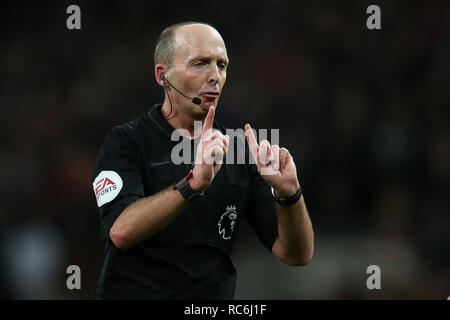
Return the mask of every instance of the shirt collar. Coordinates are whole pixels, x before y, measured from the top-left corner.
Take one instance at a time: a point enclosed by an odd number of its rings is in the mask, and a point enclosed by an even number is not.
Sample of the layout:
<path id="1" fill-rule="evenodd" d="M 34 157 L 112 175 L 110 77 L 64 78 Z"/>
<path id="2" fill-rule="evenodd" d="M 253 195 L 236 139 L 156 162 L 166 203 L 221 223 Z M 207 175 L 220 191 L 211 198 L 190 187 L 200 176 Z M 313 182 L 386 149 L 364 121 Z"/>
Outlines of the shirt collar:
<path id="1" fill-rule="evenodd" d="M 156 125 L 157 125 L 166 133 L 171 137 L 173 132 L 175 129 L 168 122 L 163 115 L 161 111 L 162 105 L 163 104 L 159 103 L 154 105 L 148 113 L 150 119 L 154 121 Z"/>
<path id="2" fill-rule="evenodd" d="M 149 118 L 159 127 L 171 138 L 172 134 L 175 129 L 165 118 L 161 111 L 162 105 L 163 104 L 159 103 L 154 105 L 148 113 Z M 213 128 L 218 128 L 216 121 L 214 121 L 213 124 Z M 192 141 L 198 142 L 196 141 L 200 139 L 200 136 L 196 138 Z"/>

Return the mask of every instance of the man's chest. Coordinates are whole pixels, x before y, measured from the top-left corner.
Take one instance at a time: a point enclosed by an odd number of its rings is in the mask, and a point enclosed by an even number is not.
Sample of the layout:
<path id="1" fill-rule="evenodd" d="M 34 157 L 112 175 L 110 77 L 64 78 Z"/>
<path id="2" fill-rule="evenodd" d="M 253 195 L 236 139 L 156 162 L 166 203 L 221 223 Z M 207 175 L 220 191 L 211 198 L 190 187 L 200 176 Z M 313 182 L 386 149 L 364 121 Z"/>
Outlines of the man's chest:
<path id="1" fill-rule="evenodd" d="M 247 167 L 243 165 L 224 163 L 203 195 L 195 198 L 189 202 L 188 206 L 161 232 L 153 237 L 153 241 L 165 243 L 175 241 L 182 241 L 199 243 L 206 243 L 217 246 L 224 247 L 230 246 L 234 238 L 240 222 L 249 206 L 250 181 Z M 159 150 L 159 155 L 148 159 L 142 173 L 143 177 L 145 196 L 150 196 L 170 187 L 187 175 L 190 170 L 194 168 L 194 157 L 184 163 L 174 164 L 168 151 Z"/>

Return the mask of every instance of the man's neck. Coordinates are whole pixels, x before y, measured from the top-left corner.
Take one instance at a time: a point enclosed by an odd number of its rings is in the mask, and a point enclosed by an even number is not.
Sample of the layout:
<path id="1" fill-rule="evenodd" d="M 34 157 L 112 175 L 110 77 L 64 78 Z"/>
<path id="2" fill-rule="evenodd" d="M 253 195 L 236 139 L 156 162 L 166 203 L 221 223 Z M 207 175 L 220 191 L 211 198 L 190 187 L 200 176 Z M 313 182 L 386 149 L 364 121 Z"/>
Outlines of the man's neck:
<path id="1" fill-rule="evenodd" d="M 186 113 L 178 112 L 178 109 L 174 107 L 171 109 L 170 105 L 166 100 L 161 109 L 162 114 L 166 119 L 169 124 L 175 129 L 183 129 L 188 131 L 190 135 L 188 138 L 195 138 L 202 133 L 200 131 L 195 134 L 194 129 L 195 129 L 194 125 L 194 121 L 202 121 L 203 124 L 204 119 L 194 119 Z"/>

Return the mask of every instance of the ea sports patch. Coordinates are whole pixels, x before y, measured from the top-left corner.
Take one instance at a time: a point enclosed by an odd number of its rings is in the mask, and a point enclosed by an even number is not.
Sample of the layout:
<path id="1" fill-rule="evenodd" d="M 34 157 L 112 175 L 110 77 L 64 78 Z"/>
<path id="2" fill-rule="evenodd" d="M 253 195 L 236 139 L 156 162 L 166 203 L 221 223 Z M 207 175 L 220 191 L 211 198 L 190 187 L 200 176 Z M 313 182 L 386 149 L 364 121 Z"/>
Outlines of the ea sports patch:
<path id="1" fill-rule="evenodd" d="M 101 207 L 102 205 L 111 201 L 118 195 L 123 186 L 123 182 L 120 176 L 116 172 L 112 171 L 101 171 L 94 181 L 93 186 L 97 202 L 98 207 Z"/>

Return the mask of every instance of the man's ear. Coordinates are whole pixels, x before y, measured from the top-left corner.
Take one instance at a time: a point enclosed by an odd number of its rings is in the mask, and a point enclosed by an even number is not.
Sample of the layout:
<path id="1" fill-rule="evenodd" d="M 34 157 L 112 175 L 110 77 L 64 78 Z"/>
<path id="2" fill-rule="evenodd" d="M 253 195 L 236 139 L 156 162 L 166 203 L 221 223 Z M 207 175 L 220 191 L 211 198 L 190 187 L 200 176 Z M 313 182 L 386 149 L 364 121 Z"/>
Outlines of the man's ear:
<path id="1" fill-rule="evenodd" d="M 155 79 L 157 83 L 163 87 L 165 87 L 165 75 L 167 70 L 167 66 L 163 64 L 159 64 L 155 65 Z"/>

